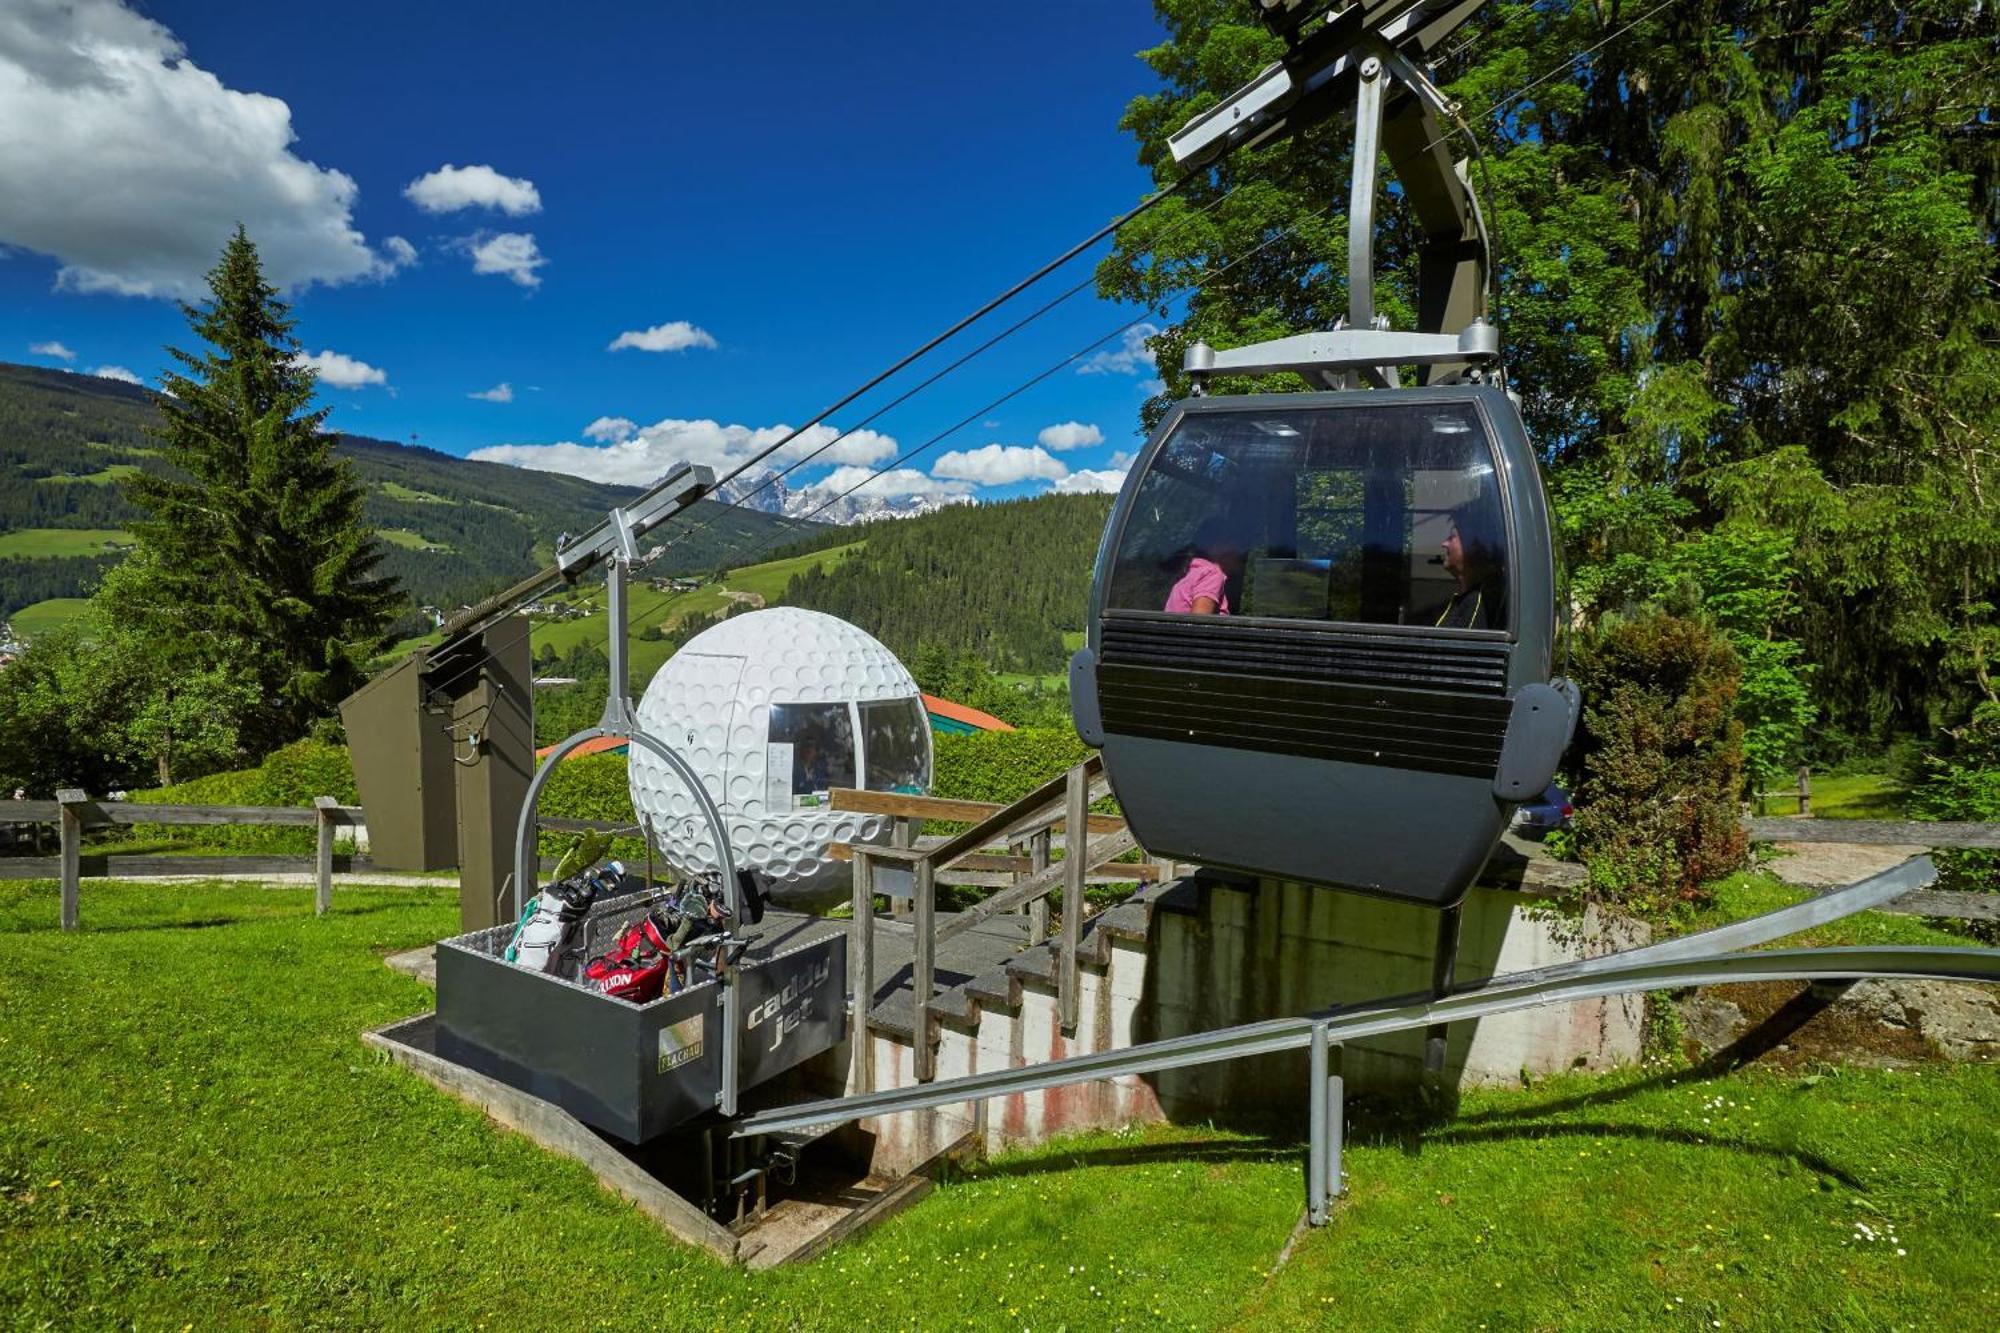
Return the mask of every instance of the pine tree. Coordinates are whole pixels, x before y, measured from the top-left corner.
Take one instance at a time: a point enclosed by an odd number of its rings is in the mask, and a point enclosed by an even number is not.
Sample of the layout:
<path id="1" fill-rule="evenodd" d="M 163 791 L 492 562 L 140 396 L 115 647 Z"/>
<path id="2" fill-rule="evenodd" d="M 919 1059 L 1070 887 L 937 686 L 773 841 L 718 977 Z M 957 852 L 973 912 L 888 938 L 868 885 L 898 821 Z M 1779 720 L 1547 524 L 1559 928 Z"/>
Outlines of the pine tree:
<path id="1" fill-rule="evenodd" d="M 245 722 L 243 741 L 260 751 L 300 736 L 363 680 L 362 661 L 379 643 L 400 599 L 393 580 L 374 574 L 382 553 L 361 513 L 364 491 L 321 428 L 329 409 L 313 407 L 316 374 L 299 360 L 290 309 L 264 279 L 256 248 L 240 226 L 209 276 L 210 298 L 200 306 L 182 306 L 193 330 L 209 346 L 200 352 L 166 349 L 182 369 L 164 374 L 161 438 L 164 456 L 186 479 L 135 475 L 127 493 L 148 516 L 134 531 L 153 572 L 147 590 L 158 613 L 152 617 L 162 636 L 195 634 L 221 652 L 246 653 L 261 699 Z"/>

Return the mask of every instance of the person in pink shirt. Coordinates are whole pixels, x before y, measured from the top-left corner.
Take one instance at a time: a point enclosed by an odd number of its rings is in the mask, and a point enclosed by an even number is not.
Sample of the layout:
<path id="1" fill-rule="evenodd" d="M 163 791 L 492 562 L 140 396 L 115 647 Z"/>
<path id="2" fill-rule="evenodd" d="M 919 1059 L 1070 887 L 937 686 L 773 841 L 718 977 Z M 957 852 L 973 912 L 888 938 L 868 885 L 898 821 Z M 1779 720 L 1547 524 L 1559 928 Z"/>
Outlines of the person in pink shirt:
<path id="1" fill-rule="evenodd" d="M 1198 530 L 1186 569 L 1170 591 L 1164 610 L 1170 613 L 1205 615 L 1229 615 L 1230 607 L 1226 589 L 1230 579 L 1242 571 L 1243 553 L 1236 539 L 1220 519 L 1210 519 Z"/>

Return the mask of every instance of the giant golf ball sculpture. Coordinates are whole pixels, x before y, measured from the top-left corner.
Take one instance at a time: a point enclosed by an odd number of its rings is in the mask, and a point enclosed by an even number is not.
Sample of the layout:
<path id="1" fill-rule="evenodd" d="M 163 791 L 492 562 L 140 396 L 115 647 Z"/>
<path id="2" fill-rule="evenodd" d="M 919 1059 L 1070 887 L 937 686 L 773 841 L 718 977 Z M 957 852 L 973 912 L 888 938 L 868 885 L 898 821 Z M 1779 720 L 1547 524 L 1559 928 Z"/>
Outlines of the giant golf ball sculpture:
<path id="1" fill-rule="evenodd" d="M 837 786 L 920 794 L 928 788 L 932 767 L 931 734 L 918 686 L 897 658 L 870 635 L 832 615 L 783 606 L 737 616 L 703 632 L 674 655 L 654 676 L 636 710 L 641 727 L 679 753 L 706 785 L 728 828 L 735 867 L 756 873 L 759 885 L 778 906 L 806 908 L 830 904 L 849 893 L 850 867 L 829 857 L 830 845 L 845 842 L 887 842 L 888 818 L 830 810 L 826 793 Z M 630 794 L 636 813 L 651 820 L 657 850 L 676 871 L 687 877 L 715 872 L 718 862 L 712 834 L 689 789 L 651 752 L 634 745 L 629 752 Z"/>

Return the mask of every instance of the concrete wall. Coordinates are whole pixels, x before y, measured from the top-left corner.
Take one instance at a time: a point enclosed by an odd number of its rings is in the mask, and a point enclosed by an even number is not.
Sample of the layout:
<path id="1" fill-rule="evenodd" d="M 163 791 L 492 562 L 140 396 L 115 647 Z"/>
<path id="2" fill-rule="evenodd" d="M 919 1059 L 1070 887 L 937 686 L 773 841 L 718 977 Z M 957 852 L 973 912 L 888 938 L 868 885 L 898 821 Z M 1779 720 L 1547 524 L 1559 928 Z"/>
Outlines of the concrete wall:
<path id="1" fill-rule="evenodd" d="M 1130 1039 L 1148 1041 L 1382 997 L 1425 992 L 1430 988 L 1437 915 L 1430 910 L 1290 883 L 1268 882 L 1257 891 L 1214 886 L 1201 912 L 1156 914 L 1152 954 Z M 1576 1067 L 1603 1068 L 1639 1058 L 1644 1000 L 1630 996 L 1563 1006 L 1544 1007 L 1450 1026 L 1445 1062 L 1450 1085 L 1511 1080 Z M 1643 941 L 1643 931 L 1607 931 L 1597 918 L 1562 923 L 1519 892 L 1475 888 L 1464 904 L 1456 975 L 1460 983 L 1614 951 Z M 1169 1117 L 1265 1113 L 1303 1104 L 1307 1055 L 1298 1052 L 1168 1072 L 1154 1080 L 1158 1099 Z M 1351 1043 L 1339 1056 L 1351 1092 L 1412 1092 L 1421 1077 L 1424 1033 L 1412 1031 Z"/>

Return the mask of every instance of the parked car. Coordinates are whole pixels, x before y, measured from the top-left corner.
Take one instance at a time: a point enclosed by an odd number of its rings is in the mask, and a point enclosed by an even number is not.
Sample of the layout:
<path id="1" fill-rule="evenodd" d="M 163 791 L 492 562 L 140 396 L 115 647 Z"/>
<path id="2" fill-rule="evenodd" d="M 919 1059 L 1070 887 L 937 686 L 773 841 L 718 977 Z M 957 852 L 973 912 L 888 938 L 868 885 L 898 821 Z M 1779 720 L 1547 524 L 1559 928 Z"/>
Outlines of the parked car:
<path id="1" fill-rule="evenodd" d="M 1567 791 L 1557 783 L 1551 783 L 1541 795 L 1517 807 L 1512 820 L 1512 830 L 1524 837 L 1540 840 L 1553 830 L 1569 828 L 1574 811 Z"/>

